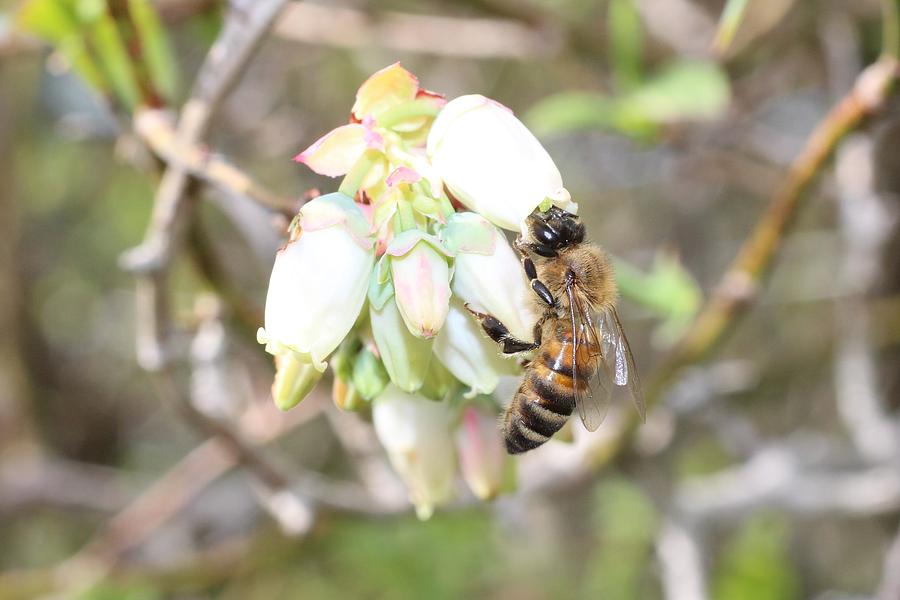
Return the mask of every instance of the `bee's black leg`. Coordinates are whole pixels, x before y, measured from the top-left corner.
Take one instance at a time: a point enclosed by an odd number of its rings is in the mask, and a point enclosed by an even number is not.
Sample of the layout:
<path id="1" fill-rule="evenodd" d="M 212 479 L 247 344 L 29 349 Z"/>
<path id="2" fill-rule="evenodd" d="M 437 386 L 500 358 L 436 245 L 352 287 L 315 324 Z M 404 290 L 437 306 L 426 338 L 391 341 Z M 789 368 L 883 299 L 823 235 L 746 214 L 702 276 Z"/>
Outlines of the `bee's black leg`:
<path id="1" fill-rule="evenodd" d="M 514 246 L 520 257 L 524 271 L 529 280 L 532 289 L 541 301 L 549 307 L 558 308 L 557 301 L 544 283 L 537 278 L 537 271 L 533 261 L 529 255 L 529 251 L 536 251 L 535 246 L 545 247 L 540 244 L 528 244 L 518 236 L 515 242 Z M 557 255 L 551 249 L 552 256 Z M 543 255 L 540 251 L 535 253 Z"/>
<path id="2" fill-rule="evenodd" d="M 501 345 L 501 349 L 504 354 L 513 354 L 530 351 L 539 347 L 540 343 L 540 332 L 538 327 L 535 328 L 536 338 L 536 342 L 529 342 L 513 337 L 510 333 L 507 327 L 497 319 L 491 315 L 478 312 L 472 309 L 466 304 L 467 310 L 477 319 L 488 336 L 494 341 Z"/>

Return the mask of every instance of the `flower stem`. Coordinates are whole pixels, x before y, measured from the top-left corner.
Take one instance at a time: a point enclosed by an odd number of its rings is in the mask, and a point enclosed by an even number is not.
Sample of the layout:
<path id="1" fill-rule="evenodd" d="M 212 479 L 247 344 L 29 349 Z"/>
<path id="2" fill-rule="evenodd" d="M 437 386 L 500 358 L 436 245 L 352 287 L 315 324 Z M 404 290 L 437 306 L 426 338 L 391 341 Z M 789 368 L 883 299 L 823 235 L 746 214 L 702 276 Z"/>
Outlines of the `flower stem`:
<path id="1" fill-rule="evenodd" d="M 338 191 L 354 199 L 359 189 L 363 180 L 370 170 L 381 156 L 379 152 L 375 150 L 366 150 L 360 157 L 343 179 Z"/>
<path id="2" fill-rule="evenodd" d="M 441 106 L 436 106 L 433 100 L 418 99 L 403 103 L 384 112 L 377 120 L 379 126 L 385 128 L 390 128 L 404 121 L 417 117 L 429 117 L 436 116 L 440 110 Z"/>

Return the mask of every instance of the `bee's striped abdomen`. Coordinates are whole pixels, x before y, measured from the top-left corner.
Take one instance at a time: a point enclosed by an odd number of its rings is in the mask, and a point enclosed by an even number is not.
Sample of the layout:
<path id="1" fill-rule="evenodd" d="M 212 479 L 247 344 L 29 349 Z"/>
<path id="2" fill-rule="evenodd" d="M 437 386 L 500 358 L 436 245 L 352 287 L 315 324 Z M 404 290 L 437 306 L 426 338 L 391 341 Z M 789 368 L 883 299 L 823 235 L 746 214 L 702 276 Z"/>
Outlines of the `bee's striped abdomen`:
<path id="1" fill-rule="evenodd" d="M 575 407 L 575 392 L 574 367 L 571 351 L 571 345 L 565 337 L 561 340 L 546 339 L 531 364 L 504 417 L 503 428 L 507 450 L 512 454 L 522 453 L 542 445 L 565 424 Z M 579 360 L 577 388 L 582 389 L 586 386 L 590 373 Z"/>

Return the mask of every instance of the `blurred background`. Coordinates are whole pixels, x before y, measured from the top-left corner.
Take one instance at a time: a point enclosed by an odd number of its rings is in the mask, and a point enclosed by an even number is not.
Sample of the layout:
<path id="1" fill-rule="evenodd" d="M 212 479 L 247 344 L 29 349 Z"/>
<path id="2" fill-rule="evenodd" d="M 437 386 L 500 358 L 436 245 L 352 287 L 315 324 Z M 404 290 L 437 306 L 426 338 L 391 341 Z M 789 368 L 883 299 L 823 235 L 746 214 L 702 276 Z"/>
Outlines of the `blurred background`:
<path id="1" fill-rule="evenodd" d="M 31 0 L 0 6 L 0 598 L 541 598 L 798 599 L 900 598 L 900 154 L 900 112 L 886 90 L 859 74 L 874 63 L 895 69 L 899 9 L 892 0 L 510 0 L 408 1 Z M 446 97 L 478 92 L 503 102 L 529 125 L 554 157 L 593 237 L 614 255 L 623 298 L 621 313 L 655 409 L 633 435 L 614 419 L 595 435 L 615 438 L 589 455 L 549 447 L 521 469 L 519 491 L 486 505 L 461 497 L 425 523 L 416 520 L 361 415 L 340 412 L 331 401 L 327 382 L 290 414 L 270 406 L 271 360 L 256 341 L 271 263 L 288 218 L 313 188 L 332 192 L 337 183 L 290 161 L 292 156 L 347 118 L 356 89 L 369 74 L 397 60 Z M 712 297 L 724 307 L 722 335 L 698 336 L 693 321 Z M 175 124 L 175 115 L 192 95 L 212 111 Z M 748 243 L 765 257 L 737 273 L 731 261 Z"/>

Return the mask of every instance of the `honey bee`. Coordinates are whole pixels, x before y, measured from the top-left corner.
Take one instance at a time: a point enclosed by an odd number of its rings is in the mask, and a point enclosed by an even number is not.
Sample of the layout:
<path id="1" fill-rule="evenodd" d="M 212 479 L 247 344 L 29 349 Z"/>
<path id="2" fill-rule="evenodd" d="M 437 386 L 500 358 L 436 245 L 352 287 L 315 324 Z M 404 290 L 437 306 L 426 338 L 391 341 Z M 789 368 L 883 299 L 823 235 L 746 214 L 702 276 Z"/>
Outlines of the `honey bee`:
<path id="1" fill-rule="evenodd" d="M 533 327 L 534 343 L 514 338 L 504 324 L 491 315 L 468 309 L 480 322 L 486 334 L 500 345 L 504 354 L 534 353 L 526 366 L 523 380 L 502 418 L 501 425 L 507 451 L 511 454 L 523 453 L 543 444 L 564 425 L 576 408 L 583 423 L 589 431 L 595 431 L 605 418 L 612 395 L 626 389 L 643 421 L 647 415 L 633 356 L 616 311 L 617 289 L 609 259 L 601 247 L 585 240 L 585 227 L 577 216 L 555 207 L 545 212 L 537 210 L 526 219 L 527 240 L 520 235 L 514 245 L 542 313 Z"/>

